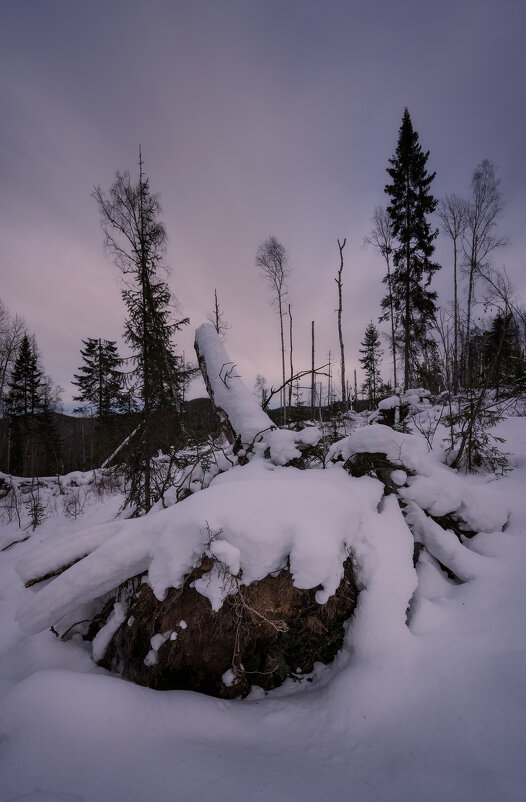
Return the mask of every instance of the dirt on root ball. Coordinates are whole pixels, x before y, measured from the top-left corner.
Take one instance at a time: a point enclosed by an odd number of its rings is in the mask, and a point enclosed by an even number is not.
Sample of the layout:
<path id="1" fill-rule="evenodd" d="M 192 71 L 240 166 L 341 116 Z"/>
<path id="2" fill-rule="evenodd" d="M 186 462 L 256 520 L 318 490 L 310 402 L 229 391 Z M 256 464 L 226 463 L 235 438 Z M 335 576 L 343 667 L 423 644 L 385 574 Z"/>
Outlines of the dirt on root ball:
<path id="1" fill-rule="evenodd" d="M 224 698 L 232 698 L 246 695 L 254 684 L 267 690 L 277 687 L 288 677 L 311 672 L 315 662 L 329 663 L 343 645 L 344 624 L 355 608 L 357 595 L 352 560 L 350 556 L 344 563 L 344 575 L 336 592 L 323 606 L 314 601 L 317 589 L 303 590 L 294 587 L 290 573 L 287 569 L 246 586 L 239 583 L 236 593 L 228 597 L 219 611 L 214 612 L 208 599 L 189 585 L 212 568 L 214 562 L 207 558 L 188 576 L 181 589 L 170 589 L 162 603 L 156 598 L 148 584 L 142 584 L 132 596 L 126 619 L 112 638 L 101 665 L 136 683 L 157 689 L 188 689 Z M 152 654 L 152 636 L 170 633 L 156 651 Z"/>

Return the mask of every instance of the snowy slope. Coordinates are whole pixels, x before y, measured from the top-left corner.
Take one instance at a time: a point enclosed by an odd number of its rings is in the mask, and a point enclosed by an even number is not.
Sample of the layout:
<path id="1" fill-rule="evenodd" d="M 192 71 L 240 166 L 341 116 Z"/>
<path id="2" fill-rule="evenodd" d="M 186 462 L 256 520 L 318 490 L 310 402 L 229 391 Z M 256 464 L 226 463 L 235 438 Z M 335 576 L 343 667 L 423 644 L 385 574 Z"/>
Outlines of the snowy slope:
<path id="1" fill-rule="evenodd" d="M 505 532 L 480 533 L 469 543 L 475 566 L 472 579 L 462 584 L 450 582 L 429 556 L 417 564 L 419 585 L 411 604 L 409 628 L 405 625 L 405 602 L 417 582 L 407 559 L 412 547 L 408 531 L 393 499 L 386 499 L 378 516 L 369 516 L 367 538 L 356 540 L 364 587 L 345 647 L 332 667 L 320 667 L 311 683 L 288 684 L 266 696 L 255 691 L 246 701 L 226 702 L 187 692 L 158 692 L 134 686 L 96 668 L 84 643 L 73 641 L 62 643 L 49 631 L 25 636 L 14 621 L 15 611 L 35 595 L 32 589 L 25 590 L 14 566 L 39 547 L 38 541 L 63 537 L 52 521 L 46 521 L 29 541 L 17 544 L 0 555 L 0 802 L 27 800 L 34 802 L 136 802 L 266 800 L 339 800 L 420 802 L 524 800 L 526 784 L 526 584 L 523 577 L 526 563 L 526 514 L 523 497 L 526 480 L 526 418 L 504 420 L 498 432 L 507 438 L 515 471 L 495 483 L 475 478 L 473 485 L 483 485 L 500 506 L 512 510 Z M 85 511 L 83 524 L 66 522 L 79 531 L 90 522 L 101 524 L 101 505 Z M 107 520 L 111 520 L 116 508 L 109 504 Z"/>

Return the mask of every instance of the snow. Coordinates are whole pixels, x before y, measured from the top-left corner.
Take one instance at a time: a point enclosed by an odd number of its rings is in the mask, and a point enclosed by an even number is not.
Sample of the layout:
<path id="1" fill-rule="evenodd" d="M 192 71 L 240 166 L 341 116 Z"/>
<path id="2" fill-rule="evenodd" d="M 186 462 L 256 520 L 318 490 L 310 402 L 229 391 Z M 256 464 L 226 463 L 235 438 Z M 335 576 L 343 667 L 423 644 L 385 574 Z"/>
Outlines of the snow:
<path id="1" fill-rule="evenodd" d="M 146 666 L 151 666 L 157 664 L 158 658 L 157 654 L 161 646 L 168 640 L 175 640 L 177 636 L 172 629 L 162 633 L 156 633 L 150 640 L 151 649 L 149 651 L 143 661 Z M 175 638 L 172 636 L 175 634 Z"/>
<path id="2" fill-rule="evenodd" d="M 196 330 L 195 341 L 198 352 L 205 360 L 208 379 L 210 383 L 215 405 L 227 413 L 234 430 L 238 434 L 245 445 L 251 444 L 257 434 L 267 429 L 274 428 L 274 424 L 261 408 L 252 394 L 245 385 L 237 372 L 236 364 L 231 361 L 222 342 L 213 325 L 207 323 L 202 325 Z"/>
<path id="3" fill-rule="evenodd" d="M 360 536 L 366 520 L 375 515 L 382 491 L 381 483 L 367 477 L 353 482 L 341 468 L 328 472 L 276 467 L 272 470 L 256 461 L 242 468 L 238 467 L 216 479 L 209 488 L 168 510 L 170 521 L 153 548 L 148 578 L 155 595 L 162 601 L 168 588 L 180 586 L 185 574 L 191 570 L 204 551 L 210 537 L 216 535 L 207 552 L 222 562 L 194 583 L 194 587 L 211 601 L 213 609 L 217 610 L 236 585 L 230 581 L 241 569 L 244 583 L 248 584 L 284 567 L 288 559 L 294 583 L 299 588 L 321 587 L 316 598 L 321 603 L 334 593 L 343 575 L 343 562 L 352 543 Z"/>
<path id="4" fill-rule="evenodd" d="M 407 481 L 407 473 L 402 470 L 393 470 L 390 475 L 391 480 L 397 485 L 400 486 L 404 485 Z"/>
<path id="5" fill-rule="evenodd" d="M 508 518 L 508 506 L 496 491 L 495 484 L 481 484 L 479 478 L 463 475 L 445 466 L 440 460 L 440 455 L 429 453 L 425 440 L 413 434 L 401 433 L 381 424 L 375 424 L 355 430 L 347 437 L 331 446 L 329 458 L 347 460 L 360 453 L 384 453 L 388 460 L 415 475 L 408 479 L 408 487 L 400 488 L 399 495 L 409 501 L 414 501 L 423 509 L 436 516 L 441 516 L 451 513 L 459 513 L 472 531 L 491 531 L 504 528 Z"/>
<path id="6" fill-rule="evenodd" d="M 92 652 L 94 661 L 98 661 L 102 659 L 113 636 L 119 627 L 126 619 L 127 605 L 121 602 L 116 602 L 107 622 L 99 631 L 95 637 L 92 644 Z"/>
<path id="7" fill-rule="evenodd" d="M 233 428 L 244 446 L 251 447 L 258 441 L 255 450 L 257 454 L 262 454 L 268 449 L 270 453 L 270 459 L 277 465 L 284 465 L 294 459 L 300 457 L 302 448 L 317 444 L 322 435 L 321 431 L 315 427 L 308 427 L 299 432 L 277 429 L 237 373 L 235 363 L 231 361 L 222 342 L 213 325 L 204 323 L 196 330 L 195 341 L 197 351 L 205 360 L 211 392 L 215 406 L 226 413 Z M 244 457 L 247 453 L 246 448 L 241 448 L 237 455 Z"/>
<path id="8" fill-rule="evenodd" d="M 383 410 L 389 410 L 401 405 L 400 404 L 400 397 L 395 395 L 381 400 L 378 404 L 378 409 Z"/>
<path id="9" fill-rule="evenodd" d="M 524 566 L 526 562 L 526 418 L 514 417 L 500 423 L 496 433 L 507 438 L 514 470 L 499 480 L 459 475 L 441 465 L 439 452 L 429 454 L 424 440 L 367 426 L 332 451 L 350 456 L 374 442 L 411 480 L 428 479 L 427 485 L 408 484 L 414 498 L 407 498 L 412 525 L 425 546 L 414 570 L 412 562 L 412 537 L 392 495 L 379 502 L 379 483 L 372 479 L 350 479 L 338 465 L 319 471 L 299 471 L 259 460 L 216 477 L 209 488 L 166 510 L 135 521 L 111 521 L 119 505 L 112 499 L 87 507 L 82 520 L 48 519 L 28 538 L 0 555 L 0 802 L 145 802 L 220 802 L 263 799 L 284 801 L 437 802 L 456 800 L 523 802 L 526 783 L 526 635 Z M 32 621 L 49 588 L 64 587 L 65 576 L 77 575 L 82 596 L 81 565 L 89 565 L 90 581 L 96 581 L 98 568 L 115 582 L 125 563 L 150 567 L 167 547 L 171 562 L 159 586 L 178 574 L 193 542 L 199 548 L 210 541 L 204 522 L 224 530 L 210 544 L 233 570 L 239 549 L 239 566 L 255 574 L 285 550 L 297 553 L 299 575 L 310 581 L 330 576 L 341 545 L 352 541 L 362 591 L 341 652 L 332 666 L 317 666 L 309 681 L 291 681 L 268 695 L 255 690 L 246 700 L 229 702 L 186 692 L 157 692 L 119 679 L 93 664 L 90 645 L 75 639 L 63 643 L 49 630 L 27 635 L 14 623 L 15 612 L 33 599 Z M 73 541 L 101 525 L 103 515 L 115 530 L 81 561 L 37 591 L 25 588 L 15 568 L 69 532 Z M 448 506 L 456 505 L 455 485 L 477 535 L 463 543 L 434 524 L 420 503 L 442 503 L 428 486 L 443 487 Z M 436 559 L 451 564 L 462 582 L 450 580 Z M 250 514 L 250 506 L 262 492 L 264 499 Z M 201 526 L 197 532 L 199 499 L 203 504 Z M 265 539 L 259 551 L 255 543 L 260 534 Z M 244 524 L 250 536 L 241 543 Z M 169 531 L 177 520 L 177 538 Z"/>

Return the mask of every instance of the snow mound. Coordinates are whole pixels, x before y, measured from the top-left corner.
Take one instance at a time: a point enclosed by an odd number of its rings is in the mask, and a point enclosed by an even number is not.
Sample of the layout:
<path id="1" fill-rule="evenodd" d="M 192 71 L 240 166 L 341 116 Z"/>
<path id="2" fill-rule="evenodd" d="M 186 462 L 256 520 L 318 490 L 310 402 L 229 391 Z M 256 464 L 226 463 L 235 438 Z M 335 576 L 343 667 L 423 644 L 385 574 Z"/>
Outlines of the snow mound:
<path id="1" fill-rule="evenodd" d="M 256 460 L 243 468 L 238 467 L 218 477 L 208 488 L 161 512 L 139 519 L 115 522 L 116 532 L 87 556 L 65 571 L 36 594 L 29 595 L 16 615 L 24 631 L 36 632 L 58 624 L 79 606 L 101 598 L 129 578 L 148 570 L 148 581 L 157 598 L 162 600 L 168 589 L 180 587 L 184 578 L 198 563 L 204 553 L 214 558 L 217 570 L 208 574 L 206 581 L 195 588 L 211 600 L 214 609 L 218 609 L 231 585 L 225 582 L 225 574 L 242 578 L 243 584 L 249 584 L 289 565 L 295 587 L 303 589 L 318 588 L 316 599 L 322 605 L 336 590 L 343 574 L 343 562 L 379 516 L 377 508 L 384 490 L 380 482 L 369 477 L 354 479 L 337 467 L 327 471 L 275 467 L 266 462 Z"/>

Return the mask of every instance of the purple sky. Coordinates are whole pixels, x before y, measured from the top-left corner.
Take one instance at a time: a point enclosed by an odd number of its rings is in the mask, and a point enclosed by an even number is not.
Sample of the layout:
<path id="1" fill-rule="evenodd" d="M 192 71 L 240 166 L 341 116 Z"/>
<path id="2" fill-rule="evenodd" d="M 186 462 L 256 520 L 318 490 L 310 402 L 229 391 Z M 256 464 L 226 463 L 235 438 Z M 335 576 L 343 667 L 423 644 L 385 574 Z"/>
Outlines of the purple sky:
<path id="1" fill-rule="evenodd" d="M 120 275 L 104 251 L 96 204 L 90 197 L 94 184 L 109 188 L 116 170 L 135 172 L 140 142 L 153 191 L 159 192 L 169 239 L 167 261 L 172 270 L 170 284 L 191 324 L 179 339 L 180 349 L 193 356 L 193 331 L 212 311 L 214 287 L 231 327 L 226 346 L 250 388 L 258 372 L 275 382 L 279 379 L 279 324 L 265 286 L 253 263 L 258 244 L 273 233 L 289 250 L 297 368 L 309 367 L 311 319 L 316 321 L 319 363 L 330 349 L 337 357 L 337 238 L 347 237 L 344 273 L 344 333 L 349 375 L 357 365 L 358 349 L 367 323 L 378 318 L 383 263 L 363 243 L 375 205 L 384 204 L 387 160 L 394 152 L 404 106 L 408 107 L 423 147 L 430 150 L 429 169 L 437 171 L 433 194 L 468 194 L 473 168 L 485 157 L 497 164 L 506 208 L 498 231 L 512 241 L 498 256 L 526 301 L 526 189 L 524 86 L 526 7 L 515 0 L 345 1 L 276 0 L 112 1 L 21 0 L 3 7 L 0 33 L 1 297 L 12 313 L 23 315 L 41 350 L 46 371 L 64 387 L 64 403 L 71 401 L 71 377 L 80 365 L 81 339 L 89 336 L 120 340 L 125 312 L 120 296 Z M 434 282 L 443 304 L 450 301 L 452 280 L 448 242 L 441 239 L 436 254 L 443 267 Z M 386 352 L 383 373 L 388 378 L 391 369 Z"/>

